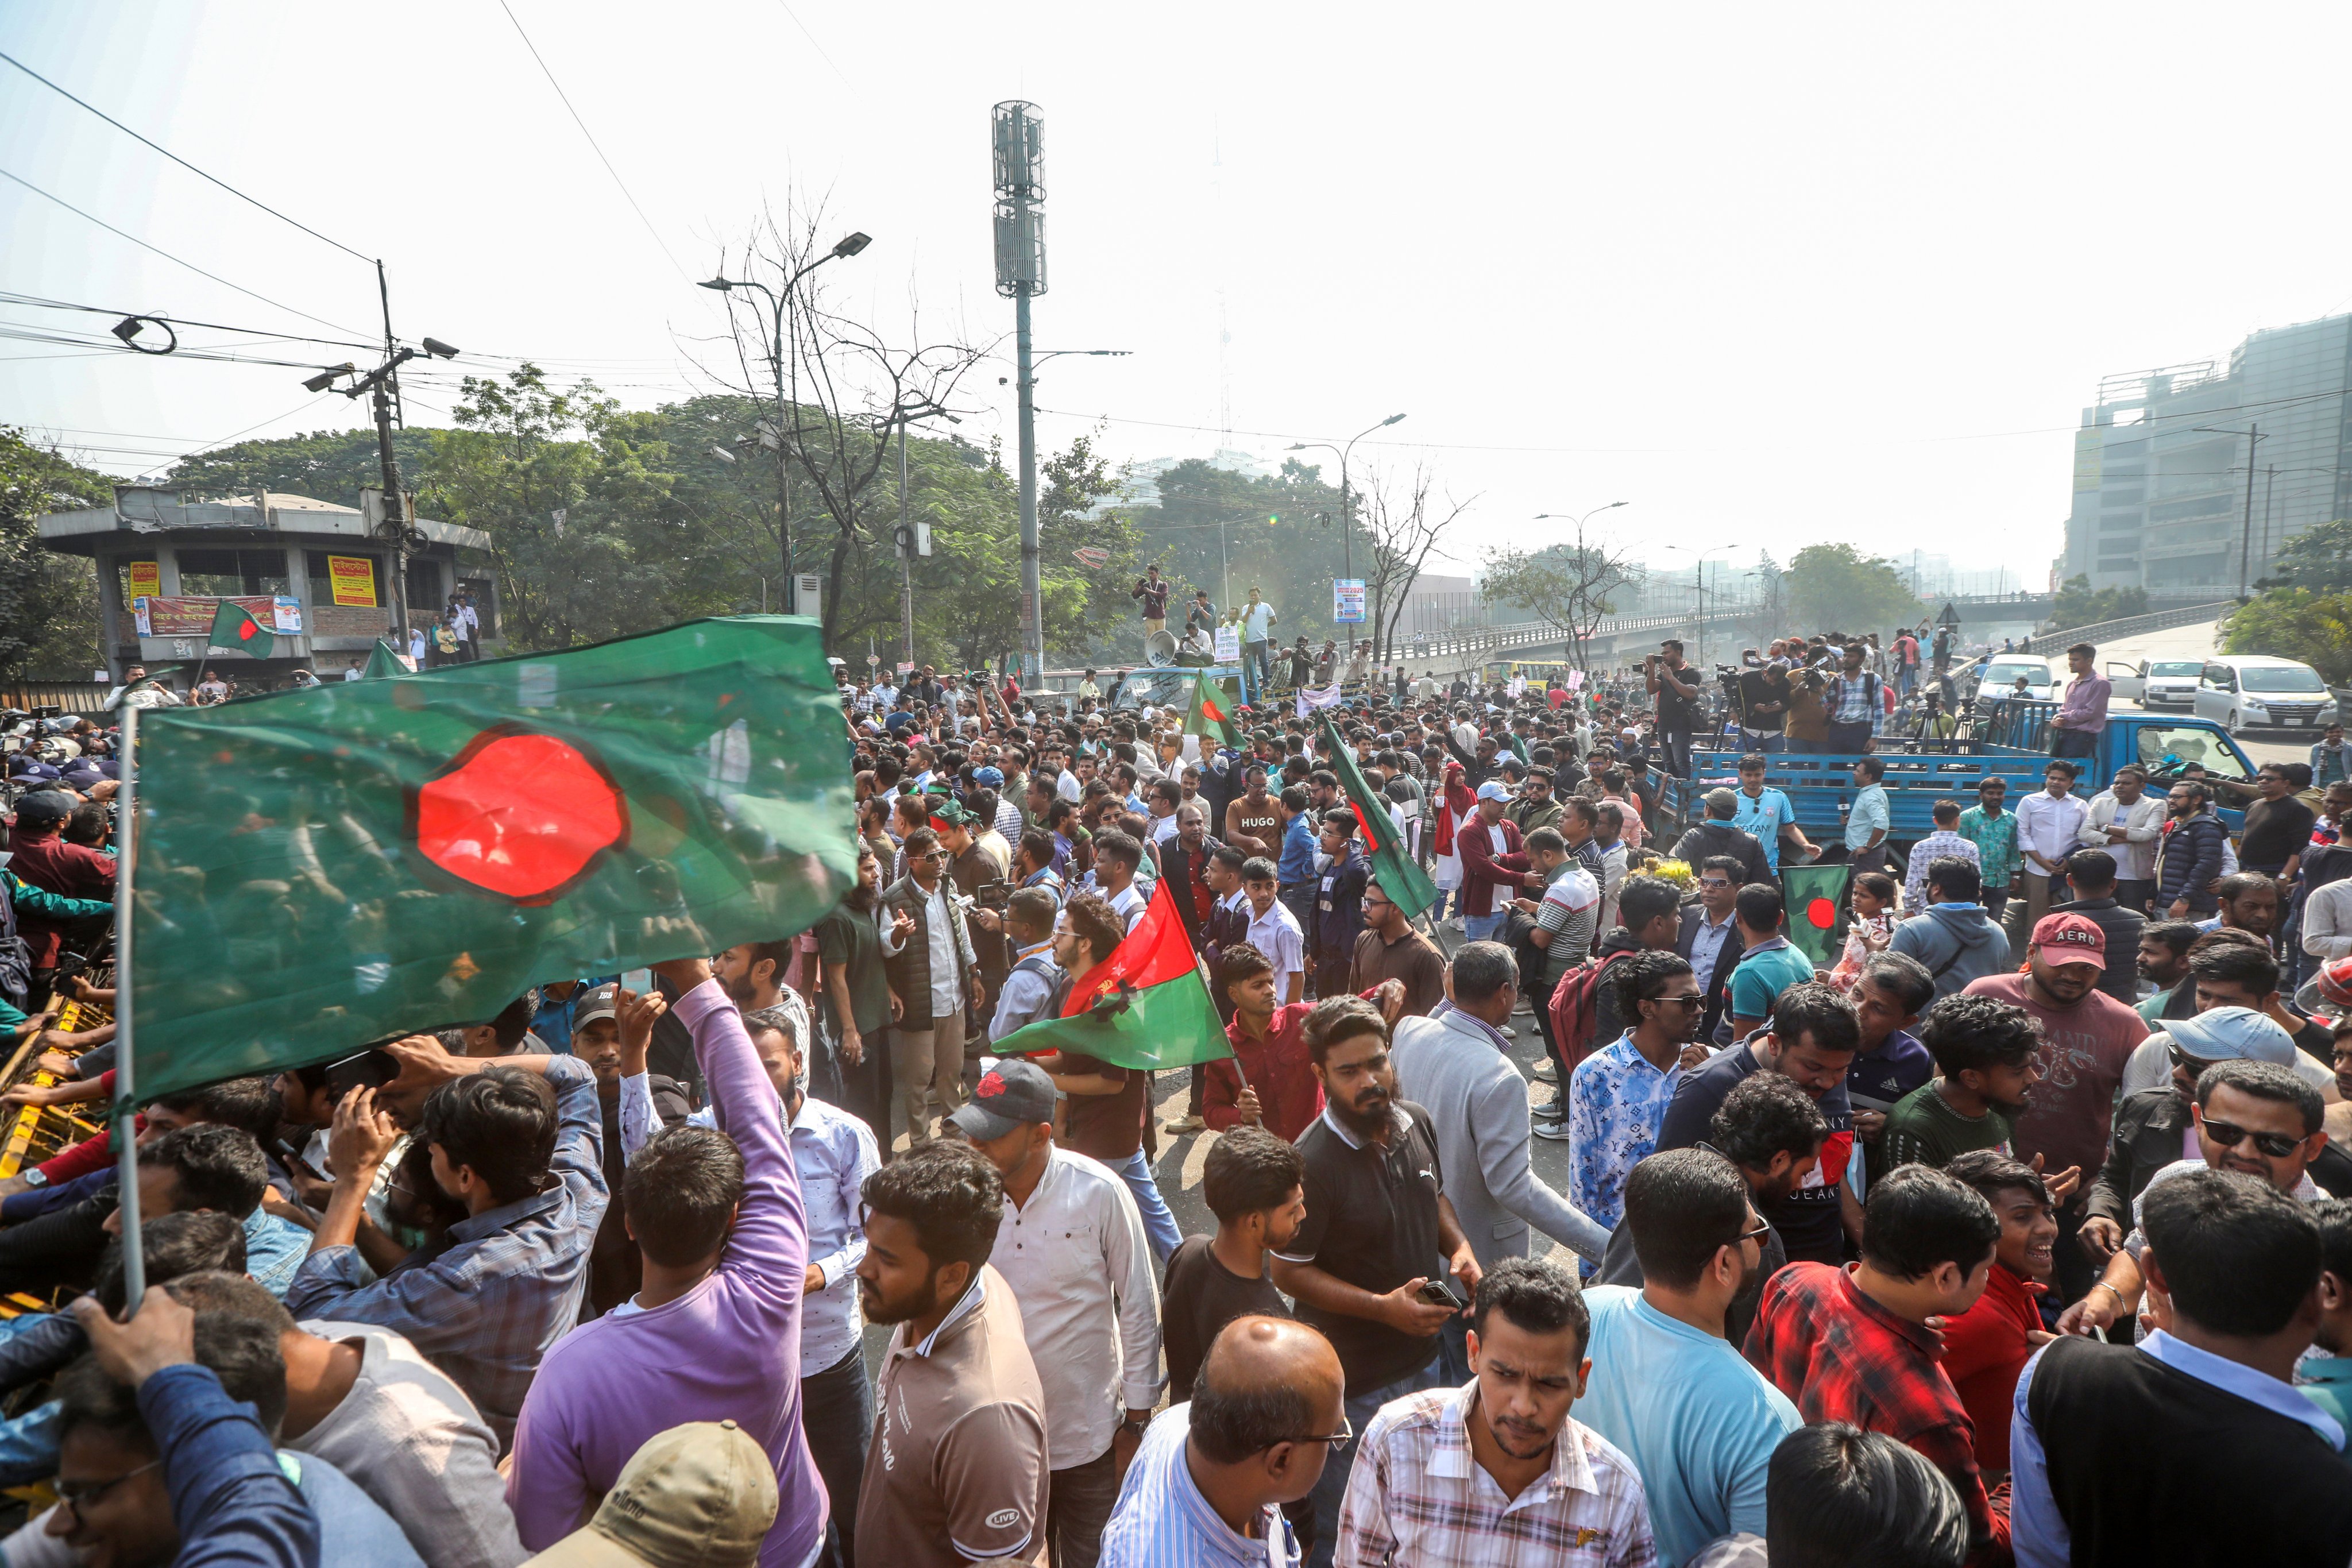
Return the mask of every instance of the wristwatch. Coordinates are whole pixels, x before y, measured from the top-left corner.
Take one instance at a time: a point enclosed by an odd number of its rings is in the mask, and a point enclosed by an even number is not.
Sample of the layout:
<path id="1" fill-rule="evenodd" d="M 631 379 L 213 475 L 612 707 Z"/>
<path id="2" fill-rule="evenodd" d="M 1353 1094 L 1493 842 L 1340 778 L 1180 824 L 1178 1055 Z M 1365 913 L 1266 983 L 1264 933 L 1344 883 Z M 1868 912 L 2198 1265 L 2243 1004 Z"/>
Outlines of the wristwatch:
<path id="1" fill-rule="evenodd" d="M 29 1187 L 37 1188 L 47 1185 L 48 1180 L 45 1172 L 39 1166 L 34 1166 L 22 1173 L 25 1183 Z"/>

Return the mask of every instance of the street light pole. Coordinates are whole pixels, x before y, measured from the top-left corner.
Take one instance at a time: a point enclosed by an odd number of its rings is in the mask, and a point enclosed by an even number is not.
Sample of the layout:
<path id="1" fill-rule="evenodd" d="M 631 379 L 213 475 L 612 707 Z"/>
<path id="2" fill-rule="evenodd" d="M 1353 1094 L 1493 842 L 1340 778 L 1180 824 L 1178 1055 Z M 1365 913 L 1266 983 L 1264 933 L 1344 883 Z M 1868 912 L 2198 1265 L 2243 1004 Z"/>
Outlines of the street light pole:
<path id="1" fill-rule="evenodd" d="M 786 330 L 794 287 L 807 275 L 828 261 L 856 256 L 871 243 L 870 236 L 853 231 L 828 251 L 791 273 L 780 293 L 757 280 L 730 280 L 717 276 L 698 285 L 725 294 L 738 289 L 755 289 L 767 297 L 772 314 L 772 364 L 775 384 L 775 434 L 778 467 L 780 553 L 784 578 L 782 602 L 784 614 L 797 614 L 797 579 L 794 571 L 790 509 L 790 454 L 797 420 L 788 421 Z M 796 352 L 791 368 L 796 371 Z"/>
<path id="2" fill-rule="evenodd" d="M 1325 449 L 1338 452 L 1342 458 L 1341 484 L 1341 504 L 1343 529 L 1343 576 L 1353 581 L 1352 562 L 1352 499 L 1349 471 L 1349 461 L 1353 445 L 1378 430 L 1394 425 L 1407 416 L 1401 412 L 1386 417 L 1351 437 L 1343 447 L 1325 442 L 1304 442 L 1293 444 L 1287 450 Z"/>

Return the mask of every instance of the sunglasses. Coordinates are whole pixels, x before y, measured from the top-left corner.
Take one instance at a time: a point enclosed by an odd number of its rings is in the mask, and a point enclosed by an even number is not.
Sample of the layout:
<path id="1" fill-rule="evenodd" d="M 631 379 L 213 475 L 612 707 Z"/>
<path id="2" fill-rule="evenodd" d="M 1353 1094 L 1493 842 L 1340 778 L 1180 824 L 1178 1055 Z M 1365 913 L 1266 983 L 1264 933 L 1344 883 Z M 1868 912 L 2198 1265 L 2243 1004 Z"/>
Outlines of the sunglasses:
<path id="1" fill-rule="evenodd" d="M 2189 1056 L 2175 1043 L 2168 1047 L 2170 1059 L 2173 1065 L 2189 1072 L 2193 1076 L 2201 1074 L 2205 1068 L 2212 1064 L 2207 1061 Z"/>
<path id="2" fill-rule="evenodd" d="M 1759 1215 L 1754 1226 L 1743 1229 L 1727 1245 L 1738 1246 L 1751 1241 L 1759 1241 L 1770 1233 L 1771 1227 L 1769 1219 Z"/>
<path id="3" fill-rule="evenodd" d="M 2201 1123 L 2204 1132 L 2221 1147 L 2233 1148 L 2251 1139 L 2258 1152 L 2270 1158 L 2284 1158 L 2301 1146 L 2302 1139 L 2283 1134 L 2253 1131 L 2233 1124 L 2207 1119 Z"/>

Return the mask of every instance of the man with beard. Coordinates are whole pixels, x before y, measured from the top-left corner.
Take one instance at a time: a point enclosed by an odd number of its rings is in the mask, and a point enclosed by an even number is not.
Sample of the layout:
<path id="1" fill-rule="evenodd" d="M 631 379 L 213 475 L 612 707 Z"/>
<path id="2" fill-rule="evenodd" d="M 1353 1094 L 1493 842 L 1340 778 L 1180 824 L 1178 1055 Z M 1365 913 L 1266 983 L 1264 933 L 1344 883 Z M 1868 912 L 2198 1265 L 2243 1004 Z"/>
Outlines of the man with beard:
<path id="1" fill-rule="evenodd" d="M 1366 1426 L 1383 1405 L 1439 1383 L 1437 1334 L 1448 1317 L 1465 1310 L 1482 1272 L 1444 1189 L 1444 1174 L 1433 1122 L 1420 1105 L 1398 1100 L 1387 1029 L 1379 1009 L 1360 998 L 1342 997 L 1318 1003 L 1307 1020 L 1304 1038 L 1326 1108 L 1297 1141 L 1304 1164 L 1307 1216 L 1288 1247 L 1274 1255 L 1274 1282 L 1297 1302 L 1297 1318 L 1325 1332 L 1351 1374 L 1345 1412 L 1351 1426 Z M 1335 1454 L 1313 1493 L 1317 1536 L 1309 1568 L 1328 1568 L 1352 1454 Z"/>
<path id="2" fill-rule="evenodd" d="M 1956 1155 L 1988 1149 L 2008 1156 L 2015 1125 L 2039 1078 L 2034 1062 L 2042 1042 L 2025 1009 L 1990 997 L 1965 994 L 1946 999 L 1932 1009 L 1920 1035 L 1940 1075 L 1905 1096 L 1888 1115 L 1883 1141 L 1884 1171 L 1912 1162 L 1943 1169 Z M 2081 1175 L 2076 1171 L 2065 1189 L 2070 1193 Z"/>
<path id="3" fill-rule="evenodd" d="M 2189 972 L 2189 953 L 2201 933 L 2194 921 L 2170 920 L 2149 922 L 2142 931 L 2136 965 L 2138 975 L 2157 987 L 2154 993 L 2136 1005 L 2136 1010 L 2151 1027 L 2161 1027 L 2167 1019 L 2189 1016 L 2196 1011 L 2193 987 L 2185 986 Z"/>
<path id="4" fill-rule="evenodd" d="M 1733 1162 L 1748 1185 L 1751 1201 L 1760 1212 L 1780 1205 L 1817 1166 L 1829 1126 L 1812 1099 L 1792 1080 L 1777 1073 L 1759 1073 L 1741 1081 L 1722 1102 L 1710 1125 L 1706 1146 Z M 1726 1338 L 1743 1343 L 1764 1283 L 1787 1262 L 1787 1249 L 1777 1230 L 1768 1229 L 1759 1241 L 1759 1265 L 1750 1277 L 1749 1289 L 1732 1300 L 1724 1318 Z M 1644 1282 L 1631 1226 L 1621 1224 L 1612 1234 L 1596 1284 L 1638 1286 Z"/>
<path id="5" fill-rule="evenodd" d="M 859 854 L 856 885 L 815 928 L 824 994 L 834 1035 L 831 1060 L 816 1092 L 860 1119 L 880 1142 L 892 1131 L 888 1035 L 892 1021 L 891 1000 L 876 919 L 879 882 L 879 860 L 868 850 Z"/>
<path id="6" fill-rule="evenodd" d="M 657 994 L 627 997 L 631 1013 L 630 1040 L 625 1042 L 621 1013 L 624 995 L 617 984 L 606 984 L 580 997 L 573 1016 L 572 1053 L 586 1062 L 595 1076 L 603 1124 L 602 1163 L 611 1200 L 592 1248 L 587 1299 L 591 1315 L 602 1315 L 637 1293 L 643 1270 L 638 1250 L 627 1228 L 625 1182 L 628 1151 L 624 1140 L 625 1061 L 633 1056 L 641 1073 L 648 1031 L 667 1006 Z M 639 1131 L 640 1142 L 653 1131 L 683 1120 L 689 1111 L 684 1087 L 667 1076 L 646 1074 L 643 1079 L 651 1124 Z"/>
<path id="7" fill-rule="evenodd" d="M 1712 1542 L 1737 1531 L 1764 1533 L 1768 1467 L 1775 1446 L 1802 1424 L 1795 1406 L 1724 1340 L 1725 1316 L 1735 1300 L 1749 1292 L 1770 1226 L 1751 1200 L 1750 1184 L 1727 1158 L 1709 1148 L 1686 1148 L 1654 1154 L 1633 1169 L 1625 1194 L 1626 1219 L 1643 1284 L 1591 1287 L 1584 1296 L 1591 1316 L 1582 1421 L 1631 1458 L 1643 1479 L 1658 1563 L 1681 1565 Z"/>
<path id="8" fill-rule="evenodd" d="M 857 1268 L 860 1306 L 871 1324 L 895 1325 L 877 1379 L 878 1418 L 860 1489 L 856 1532 L 861 1561 L 917 1568 L 960 1568 L 986 1558 L 1034 1558 L 1046 1516 L 1049 1473 L 1043 1393 L 1011 1289 L 989 1264 L 1004 1208 L 1002 1181 L 992 1164 L 968 1144 L 947 1140 L 924 1143 L 866 1179 L 867 1250 Z"/>
<path id="9" fill-rule="evenodd" d="M 2319 1094 L 2287 1069 L 2263 1061 L 2221 1061 L 2202 1071 L 2196 1082 L 2192 1112 L 2197 1154 L 2156 1170 L 2130 1204 L 2131 1227 L 2089 1291 L 2060 1315 L 2057 1326 L 2062 1334 L 2089 1335 L 2135 1320 L 2147 1282 L 2142 1255 L 2147 1243 L 2140 1226 L 2149 1192 L 2192 1171 L 2210 1170 L 2254 1176 L 2285 1195 L 2308 1205 L 2330 1195 L 2312 1179 L 2309 1168 L 2327 1144 Z"/>
<path id="10" fill-rule="evenodd" d="M 2112 1110 L 2128 1058 L 2150 1031 L 2135 1010 L 2096 988 L 2106 962 L 2105 935 L 2095 922 L 2078 914 L 2049 914 L 2033 925 L 2025 973 L 1989 975 L 1970 983 L 1963 994 L 1991 998 L 2022 1007 L 2040 1027 L 2044 1043 L 2035 1061 L 2040 1086 L 2015 1124 L 2011 1151 L 2021 1161 L 2050 1172 L 2094 1169 L 2108 1147 Z M 2070 1290 L 2083 1287 L 2081 1255 L 2073 1246 L 2060 1249 L 2060 1269 Z M 2060 1208 L 2062 1227 L 2071 1239 L 2085 1212 L 2079 1194 Z"/>
<path id="11" fill-rule="evenodd" d="M 1363 1436 L 1340 1520 L 1336 1561 L 1351 1568 L 1402 1563 L 1436 1564 L 1491 1560 L 1500 1541 L 1575 1545 L 1582 1561 L 1618 1565 L 1652 1564 L 1655 1558 L 1643 1481 L 1625 1454 L 1574 1419 L 1570 1411 L 1586 1386 L 1590 1316 L 1570 1272 L 1548 1259 L 1509 1258 L 1480 1281 L 1467 1347 L 1474 1380 L 1465 1387 L 1427 1390 L 1383 1407 Z M 1475 1485 L 1461 1454 L 1493 1484 Z"/>
<path id="12" fill-rule="evenodd" d="M 891 1074 L 910 1143 L 930 1139 L 929 1100 L 935 1096 L 943 1110 L 952 1111 L 963 1100 L 962 1068 L 968 1020 L 977 1018 L 984 998 L 978 955 L 966 925 L 962 901 L 955 897 L 945 875 L 950 855 L 934 830 L 927 826 L 909 832 L 904 844 L 908 873 L 882 896 L 891 923 L 879 932 L 898 1024 L 891 1036 Z"/>

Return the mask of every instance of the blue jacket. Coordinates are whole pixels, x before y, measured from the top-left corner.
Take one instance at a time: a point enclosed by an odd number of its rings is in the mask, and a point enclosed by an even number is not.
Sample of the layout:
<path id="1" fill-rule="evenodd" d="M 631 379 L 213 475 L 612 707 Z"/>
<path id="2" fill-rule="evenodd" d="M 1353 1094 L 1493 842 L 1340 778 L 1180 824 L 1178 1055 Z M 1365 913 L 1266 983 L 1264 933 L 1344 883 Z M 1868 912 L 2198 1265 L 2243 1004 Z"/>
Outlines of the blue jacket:
<path id="1" fill-rule="evenodd" d="M 2220 904 L 2210 886 L 2221 877 L 2224 832 L 2218 816 L 2210 807 L 2192 818 L 2168 823 L 2159 840 L 2157 863 L 2158 883 L 2158 906 L 2165 909 L 2184 899 L 2192 916 L 2213 915 Z"/>
<path id="2" fill-rule="evenodd" d="M 162 1456 L 173 1518 L 182 1543 L 174 1568 L 310 1568 L 320 1561 L 321 1539 L 317 1516 L 284 1471 L 251 1406 L 231 1400 L 210 1368 L 183 1363 L 154 1372 L 137 1390 L 137 1405 Z"/>

